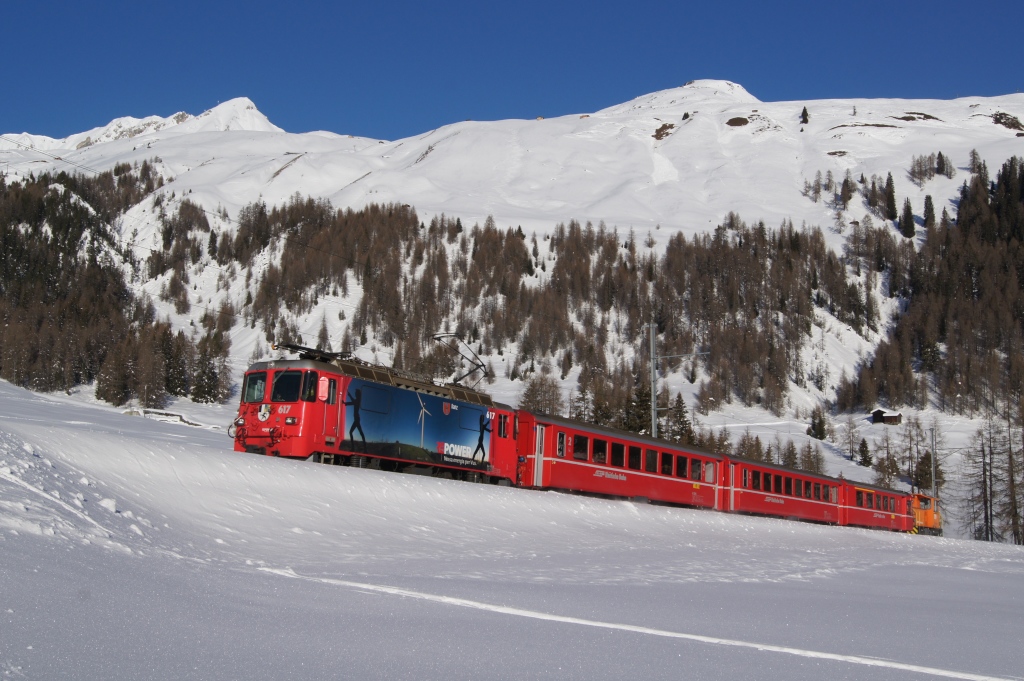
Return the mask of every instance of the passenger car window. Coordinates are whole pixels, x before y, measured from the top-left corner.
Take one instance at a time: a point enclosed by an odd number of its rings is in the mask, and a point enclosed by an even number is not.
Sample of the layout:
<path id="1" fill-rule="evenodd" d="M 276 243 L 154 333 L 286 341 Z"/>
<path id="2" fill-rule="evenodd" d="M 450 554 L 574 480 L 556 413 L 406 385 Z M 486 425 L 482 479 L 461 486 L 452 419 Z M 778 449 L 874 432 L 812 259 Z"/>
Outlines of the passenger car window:
<path id="1" fill-rule="evenodd" d="M 787 476 L 785 479 L 785 494 L 792 496 L 793 492 L 793 479 Z"/>
<path id="2" fill-rule="evenodd" d="M 573 459 L 585 461 L 589 459 L 589 438 L 581 435 L 573 435 Z"/>
<path id="3" fill-rule="evenodd" d="M 658 473 L 658 455 L 657 451 L 650 449 L 646 450 L 645 463 L 645 468 L 646 472 Z"/>
<path id="4" fill-rule="evenodd" d="M 629 447 L 629 455 L 628 468 L 635 470 L 641 470 L 642 466 L 642 450 L 638 447 Z"/>
<path id="5" fill-rule="evenodd" d="M 593 442 L 593 459 L 594 463 L 603 464 L 607 463 L 607 441 L 596 439 Z"/>
<path id="6" fill-rule="evenodd" d="M 715 462 L 707 462 L 704 467 L 704 478 L 705 482 L 714 484 L 715 480 Z"/>
<path id="7" fill-rule="evenodd" d="M 557 438 L 557 446 L 556 453 L 558 457 L 564 458 L 566 445 L 565 438 L 566 440 L 566 434 L 562 432 L 559 432 Z"/>
<path id="8" fill-rule="evenodd" d="M 677 456 L 676 469 L 676 473 L 677 477 L 684 478 L 688 478 L 688 458 L 685 456 Z"/>
<path id="9" fill-rule="evenodd" d="M 661 455 L 661 473 L 670 477 L 673 473 L 673 467 L 674 455 L 664 452 Z"/>
<path id="10" fill-rule="evenodd" d="M 757 490 L 761 490 L 761 472 L 756 470 L 752 471 L 752 489 Z"/>
<path id="11" fill-rule="evenodd" d="M 625 447 L 622 443 L 612 442 L 611 449 L 611 465 L 619 467 L 623 467 L 625 463 Z"/>
<path id="12" fill-rule="evenodd" d="M 702 462 L 694 457 L 691 461 L 691 473 L 690 477 L 694 480 L 701 480 Z"/>

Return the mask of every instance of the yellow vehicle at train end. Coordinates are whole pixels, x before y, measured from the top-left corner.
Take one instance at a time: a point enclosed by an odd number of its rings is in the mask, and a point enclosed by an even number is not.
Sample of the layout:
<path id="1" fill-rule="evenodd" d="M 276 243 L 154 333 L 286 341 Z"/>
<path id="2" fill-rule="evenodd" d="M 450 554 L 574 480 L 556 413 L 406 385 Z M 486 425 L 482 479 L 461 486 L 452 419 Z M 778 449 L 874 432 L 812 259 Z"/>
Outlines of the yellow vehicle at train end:
<path id="1" fill-rule="evenodd" d="M 916 533 L 937 536 L 943 536 L 942 519 L 937 499 L 928 495 L 916 493 L 912 495 L 912 508 L 914 516 Z"/>

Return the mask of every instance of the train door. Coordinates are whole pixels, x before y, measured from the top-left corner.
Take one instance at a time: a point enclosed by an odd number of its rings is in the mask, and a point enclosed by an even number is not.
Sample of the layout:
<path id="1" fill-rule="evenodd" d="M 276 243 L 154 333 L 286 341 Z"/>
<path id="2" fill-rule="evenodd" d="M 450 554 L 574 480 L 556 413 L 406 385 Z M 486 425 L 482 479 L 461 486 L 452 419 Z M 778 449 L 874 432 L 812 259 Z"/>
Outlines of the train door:
<path id="1" fill-rule="evenodd" d="M 326 449 L 336 449 L 340 444 L 339 433 L 341 429 L 341 411 L 338 396 L 338 377 L 321 376 L 318 383 L 318 391 L 317 398 L 323 405 L 323 418 L 322 429 Z"/>
<path id="2" fill-rule="evenodd" d="M 728 462 L 728 477 L 727 482 L 729 495 L 727 507 L 725 510 L 730 511 L 734 510 L 735 506 L 736 467 L 732 462 Z M 726 462 L 723 461 L 724 466 Z"/>
<path id="3" fill-rule="evenodd" d="M 543 487 L 543 459 L 545 446 L 546 426 L 537 423 L 536 430 L 536 440 L 535 451 L 534 472 L 533 479 L 534 483 L 534 487 Z"/>

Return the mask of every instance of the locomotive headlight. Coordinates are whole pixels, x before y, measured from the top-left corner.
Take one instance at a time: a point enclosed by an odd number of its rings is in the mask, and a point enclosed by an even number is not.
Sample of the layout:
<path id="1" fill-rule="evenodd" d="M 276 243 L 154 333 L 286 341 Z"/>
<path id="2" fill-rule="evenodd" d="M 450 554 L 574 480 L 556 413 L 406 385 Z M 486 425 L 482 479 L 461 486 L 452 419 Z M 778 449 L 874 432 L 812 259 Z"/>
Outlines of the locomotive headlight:
<path id="1" fill-rule="evenodd" d="M 286 417 L 285 422 L 286 425 L 296 425 L 297 423 L 297 418 L 295 417 Z"/>
<path id="2" fill-rule="evenodd" d="M 240 417 L 235 420 L 234 424 L 237 426 L 244 426 L 245 424 L 245 419 L 242 417 Z"/>

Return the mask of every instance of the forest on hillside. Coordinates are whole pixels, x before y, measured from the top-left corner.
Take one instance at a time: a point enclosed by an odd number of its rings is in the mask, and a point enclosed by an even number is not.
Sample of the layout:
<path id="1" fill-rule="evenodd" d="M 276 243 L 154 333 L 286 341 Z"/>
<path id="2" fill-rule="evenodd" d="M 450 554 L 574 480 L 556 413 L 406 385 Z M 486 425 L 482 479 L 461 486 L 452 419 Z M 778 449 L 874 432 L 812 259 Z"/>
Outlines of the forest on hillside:
<path id="1" fill-rule="evenodd" d="M 315 344 L 339 352 L 370 344 L 385 349 L 397 368 L 438 377 L 452 376 L 455 362 L 432 338 L 439 331 L 455 333 L 489 361 L 488 371 L 522 383 L 525 406 L 639 432 L 649 427 L 650 401 L 656 398 L 666 413 L 659 430 L 667 437 L 813 469 L 821 455 L 777 443 L 737 442 L 692 427 L 688 410 L 707 413 L 734 402 L 783 414 L 791 388 L 809 386 L 837 398 L 811 413 L 811 433 L 824 438 L 826 414 L 876 407 L 927 406 L 988 419 L 967 462 L 979 533 L 1024 539 L 1019 519 L 1024 450 L 1024 415 L 1019 404 L 1024 382 L 1024 211 L 1021 160 L 1010 158 L 991 179 L 986 165 L 973 158 L 955 219 L 926 200 L 924 216 L 897 213 L 891 178 L 814 182 L 808 197 L 848 208 L 860 199 L 867 214 L 845 225 L 843 252 L 831 250 L 820 228 L 749 224 L 732 212 L 710 233 L 689 237 L 676 233 L 659 252 L 650 236 L 570 220 L 542 238 L 488 220 L 472 226 L 442 215 L 423 222 L 409 204 L 371 205 L 361 210 L 339 209 L 322 200 L 296 195 L 283 205 L 248 204 L 234 218 L 156 191 L 163 182 L 148 163 L 87 177 L 63 173 L 0 185 L 0 236 L 5 255 L 0 276 L 0 377 L 36 390 L 63 390 L 95 380 L 97 396 L 118 405 L 135 398 L 145 406 L 161 406 L 170 394 L 209 402 L 227 398 L 233 378 L 226 371 L 230 329 L 239 323 L 262 329 L 267 342 L 313 343 L 299 334 L 296 316 L 312 313 L 324 298 L 351 300 L 342 337 L 330 338 L 326 316 Z M 244 297 L 203 311 L 200 325 L 187 333 L 158 318 L 137 282 L 160 279 L 160 296 L 180 313 L 190 312 L 190 273 L 205 263 L 222 270 L 219 287 L 244 276 Z M 832 317 L 860 334 L 881 333 L 886 337 L 852 375 L 829 376 L 827 364 L 809 357 L 816 331 Z M 123 212 L 152 194 L 160 223 L 160 243 L 142 263 L 118 237 Z M 649 395 L 645 333 L 655 323 L 659 355 L 705 355 L 663 360 L 658 372 L 681 372 L 698 390 L 693 406 L 670 394 Z M 923 458 L 898 461 L 887 451 L 872 458 L 883 483 Z M 922 186 L 937 170 L 926 157 L 911 168 Z M 579 377 L 568 400 L 560 393 L 556 378 Z M 896 317 L 882 316 L 882 297 L 898 301 Z M 231 231 L 211 228 L 213 216 L 235 223 Z"/>
<path id="2" fill-rule="evenodd" d="M 233 379 L 224 367 L 229 346 L 224 327 L 211 318 L 202 337 L 173 330 L 169 321 L 157 319 L 154 305 L 132 285 L 130 273 L 140 268 L 131 249 L 122 247 L 115 228 L 124 212 L 161 187 L 164 181 L 147 161 L 134 168 L 126 163 L 92 177 L 66 173 L 33 175 L 28 181 L 9 183 L 0 176 L 0 248 L 4 254 L 0 274 L 0 378 L 36 391 L 65 391 L 82 384 L 96 383 L 96 396 L 118 406 L 136 398 L 143 407 L 162 407 L 168 395 L 189 396 L 198 401 L 210 402 L 225 399 Z"/>

